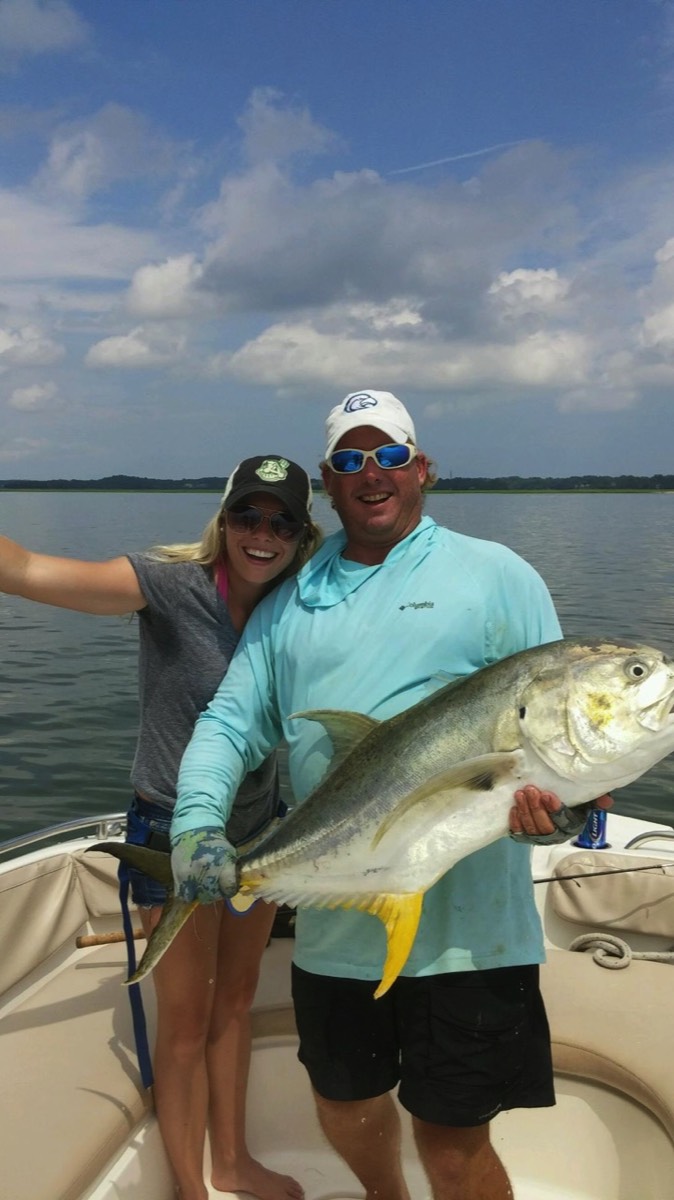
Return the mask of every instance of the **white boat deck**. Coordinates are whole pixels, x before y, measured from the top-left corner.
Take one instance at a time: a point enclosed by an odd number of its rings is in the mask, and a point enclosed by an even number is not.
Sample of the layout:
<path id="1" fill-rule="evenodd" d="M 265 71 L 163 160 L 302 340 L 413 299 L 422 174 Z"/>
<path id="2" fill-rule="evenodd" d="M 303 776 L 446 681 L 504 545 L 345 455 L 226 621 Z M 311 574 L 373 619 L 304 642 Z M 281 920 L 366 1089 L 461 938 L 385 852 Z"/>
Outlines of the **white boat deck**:
<path id="1" fill-rule="evenodd" d="M 0 1200 L 171 1200 L 173 1188 L 150 1103 L 138 1077 L 127 991 L 120 985 L 126 970 L 123 944 L 76 950 L 76 934 L 120 928 L 114 864 L 109 856 L 85 854 L 81 843 L 73 848 L 39 852 L 0 867 L 0 901 L 4 931 L 0 970 L 0 1096 L 3 1137 Z M 493 1124 L 494 1141 L 514 1181 L 516 1200 L 665 1200 L 674 1195 L 674 1094 L 671 967 L 638 961 L 625 970 L 609 971 L 564 948 L 583 927 L 548 911 L 551 889 L 539 896 L 547 926 L 554 936 L 542 978 L 551 1025 L 557 1076 L 557 1108 L 501 1114 Z M 301 1180 L 308 1200 L 362 1200 L 362 1190 L 320 1135 L 305 1073 L 297 1061 L 289 983 L 290 939 L 278 939 L 266 950 L 254 1014 L 254 1048 L 249 1095 L 250 1148 L 266 1163 Z M 429 1200 L 429 1190 L 417 1161 L 407 1117 L 403 1113 L 405 1167 L 413 1200 Z M 553 870 L 563 848 L 537 860 L 537 876 Z M 150 980 L 143 984 L 150 1034 L 154 1023 L 153 988 Z M 629 941 L 661 947 L 667 944 L 661 935 L 637 933 Z M 212 1191 L 213 1200 L 229 1200 L 228 1194 Z"/>

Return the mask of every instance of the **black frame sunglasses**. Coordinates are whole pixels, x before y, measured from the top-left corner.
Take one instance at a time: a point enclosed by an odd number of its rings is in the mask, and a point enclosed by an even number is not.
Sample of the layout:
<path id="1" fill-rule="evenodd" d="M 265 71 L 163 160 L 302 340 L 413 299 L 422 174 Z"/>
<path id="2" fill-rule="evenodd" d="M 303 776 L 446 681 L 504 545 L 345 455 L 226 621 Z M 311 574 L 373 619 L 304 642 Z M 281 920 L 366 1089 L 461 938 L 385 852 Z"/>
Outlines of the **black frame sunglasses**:
<path id="1" fill-rule="evenodd" d="M 252 533 L 259 529 L 266 520 L 273 535 L 283 542 L 291 542 L 299 539 L 306 527 L 306 522 L 299 521 L 288 512 L 280 511 L 269 514 L 253 505 L 237 504 L 225 510 L 225 516 L 228 526 L 236 533 Z"/>

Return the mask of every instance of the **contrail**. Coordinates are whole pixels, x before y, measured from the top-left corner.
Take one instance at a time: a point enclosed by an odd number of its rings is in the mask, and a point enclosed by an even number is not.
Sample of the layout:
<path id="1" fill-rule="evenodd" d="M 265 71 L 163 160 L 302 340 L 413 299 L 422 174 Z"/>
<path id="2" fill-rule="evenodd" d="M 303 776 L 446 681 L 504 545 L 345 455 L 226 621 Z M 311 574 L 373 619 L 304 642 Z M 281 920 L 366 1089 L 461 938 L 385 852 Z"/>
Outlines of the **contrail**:
<path id="1" fill-rule="evenodd" d="M 428 168 L 476 157 L 490 153 L 499 149 L 519 145 L 531 139 L 524 138 L 511 141 L 507 141 L 483 148 L 478 150 L 443 158 L 420 164 L 387 172 L 388 175 L 397 175 L 422 170 Z"/>

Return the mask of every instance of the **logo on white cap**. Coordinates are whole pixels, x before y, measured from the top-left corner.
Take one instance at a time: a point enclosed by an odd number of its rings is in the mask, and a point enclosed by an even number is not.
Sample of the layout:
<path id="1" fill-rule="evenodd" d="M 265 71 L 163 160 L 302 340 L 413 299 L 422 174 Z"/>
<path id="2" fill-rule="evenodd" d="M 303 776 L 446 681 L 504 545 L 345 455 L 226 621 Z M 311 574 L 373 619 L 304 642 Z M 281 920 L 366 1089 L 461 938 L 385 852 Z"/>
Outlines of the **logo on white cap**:
<path id="1" fill-rule="evenodd" d="M 355 412 L 377 406 L 378 402 L 377 398 L 366 392 L 351 394 L 347 399 L 344 405 L 344 412 Z"/>

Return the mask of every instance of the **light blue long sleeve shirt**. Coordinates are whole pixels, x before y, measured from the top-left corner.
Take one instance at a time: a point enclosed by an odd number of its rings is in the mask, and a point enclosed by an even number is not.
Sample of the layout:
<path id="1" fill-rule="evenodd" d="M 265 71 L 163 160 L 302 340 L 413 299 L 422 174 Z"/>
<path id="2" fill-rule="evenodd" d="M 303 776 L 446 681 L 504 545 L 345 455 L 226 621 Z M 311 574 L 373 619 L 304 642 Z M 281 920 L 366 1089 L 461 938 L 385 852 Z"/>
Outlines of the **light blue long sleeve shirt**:
<path id="1" fill-rule="evenodd" d="M 251 616 L 222 685 L 198 721 L 181 765 L 172 837 L 200 827 L 224 827 L 243 773 L 258 765 L 283 736 L 288 744 L 291 785 L 297 802 L 302 802 L 325 774 L 333 751 L 328 737 L 317 723 L 288 717 L 296 711 L 319 708 L 343 708 L 386 719 L 416 703 L 449 679 L 462 677 L 518 651 L 561 637 L 561 629 L 547 588 L 532 567 L 506 547 L 455 533 L 426 518 L 377 566 L 365 566 L 342 558 L 345 533 L 333 534 L 298 575 L 264 600 Z M 403 975 L 417 975 L 539 962 L 544 958 L 542 934 L 533 898 L 528 848 L 503 838 L 458 863 L 426 893 L 418 933 Z M 309 909 L 298 912 L 294 959 L 301 968 L 319 973 L 373 980 L 380 978 L 385 954 L 385 932 L 379 920 L 363 913 Z"/>

